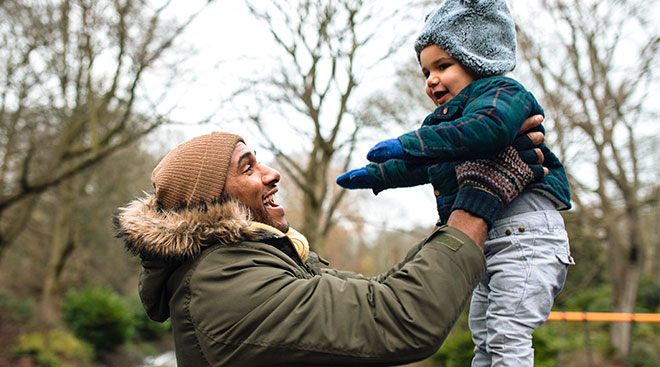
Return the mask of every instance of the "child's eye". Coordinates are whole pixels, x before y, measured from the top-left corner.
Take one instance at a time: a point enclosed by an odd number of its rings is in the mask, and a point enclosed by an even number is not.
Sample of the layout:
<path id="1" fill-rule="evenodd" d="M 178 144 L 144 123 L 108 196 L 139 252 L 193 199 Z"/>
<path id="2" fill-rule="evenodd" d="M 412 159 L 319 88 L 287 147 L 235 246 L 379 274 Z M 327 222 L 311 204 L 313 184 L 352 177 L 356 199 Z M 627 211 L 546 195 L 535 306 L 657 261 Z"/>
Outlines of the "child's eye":
<path id="1" fill-rule="evenodd" d="M 444 70 L 451 66 L 451 64 L 449 63 L 444 63 L 442 64 L 441 64 L 437 67 L 441 70 Z"/>

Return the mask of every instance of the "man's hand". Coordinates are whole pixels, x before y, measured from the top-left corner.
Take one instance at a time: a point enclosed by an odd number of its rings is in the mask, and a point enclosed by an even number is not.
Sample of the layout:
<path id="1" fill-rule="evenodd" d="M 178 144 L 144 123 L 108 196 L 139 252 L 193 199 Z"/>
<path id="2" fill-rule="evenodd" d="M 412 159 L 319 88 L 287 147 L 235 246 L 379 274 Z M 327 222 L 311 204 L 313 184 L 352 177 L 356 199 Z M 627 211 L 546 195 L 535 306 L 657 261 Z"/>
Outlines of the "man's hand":
<path id="1" fill-rule="evenodd" d="M 547 168 L 542 166 L 544 161 L 544 157 L 541 151 L 542 150 L 536 147 L 543 144 L 545 136 L 544 130 L 541 124 L 544 120 L 543 115 L 534 115 L 526 119 L 518 133 L 518 137 L 513 142 L 512 147 L 517 150 L 520 157 L 525 163 L 529 164 L 536 177 L 547 176 L 549 172 Z"/>
<path id="2" fill-rule="evenodd" d="M 473 215 L 463 209 L 453 210 L 446 224 L 461 231 L 470 237 L 479 247 L 483 248 L 488 230 L 488 226 L 486 222 L 483 218 Z"/>
<path id="3" fill-rule="evenodd" d="M 541 125 L 544 120 L 544 116 L 539 114 L 537 115 L 533 115 L 527 118 L 523 123 L 519 130 L 518 135 L 522 135 L 527 133 L 536 132 L 540 132 L 543 136 L 544 132 L 544 128 Z"/>

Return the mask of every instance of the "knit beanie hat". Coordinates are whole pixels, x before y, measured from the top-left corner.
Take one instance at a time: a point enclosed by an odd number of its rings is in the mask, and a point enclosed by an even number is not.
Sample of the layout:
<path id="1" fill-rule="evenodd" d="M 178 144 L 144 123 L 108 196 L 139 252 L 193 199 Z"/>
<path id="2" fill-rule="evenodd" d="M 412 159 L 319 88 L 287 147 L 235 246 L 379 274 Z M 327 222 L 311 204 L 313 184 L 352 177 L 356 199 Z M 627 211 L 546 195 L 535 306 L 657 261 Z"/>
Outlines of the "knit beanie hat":
<path id="1" fill-rule="evenodd" d="M 181 144 L 168 153 L 153 170 L 151 180 L 159 204 L 165 209 L 171 209 L 201 202 L 209 202 L 219 197 L 223 190 L 230 161 L 237 142 L 244 142 L 243 138 L 237 135 L 221 132 L 211 132 L 213 133 L 196 137 Z"/>
<path id="2" fill-rule="evenodd" d="M 430 45 L 435 44 L 443 49 L 477 77 L 483 77 L 503 74 L 514 69 L 516 62 L 516 45 L 515 28 L 513 20 L 505 0 L 445 0 L 440 7 L 431 12 L 427 17 L 424 26 L 415 43 L 415 50 L 419 61 L 421 50 Z"/>

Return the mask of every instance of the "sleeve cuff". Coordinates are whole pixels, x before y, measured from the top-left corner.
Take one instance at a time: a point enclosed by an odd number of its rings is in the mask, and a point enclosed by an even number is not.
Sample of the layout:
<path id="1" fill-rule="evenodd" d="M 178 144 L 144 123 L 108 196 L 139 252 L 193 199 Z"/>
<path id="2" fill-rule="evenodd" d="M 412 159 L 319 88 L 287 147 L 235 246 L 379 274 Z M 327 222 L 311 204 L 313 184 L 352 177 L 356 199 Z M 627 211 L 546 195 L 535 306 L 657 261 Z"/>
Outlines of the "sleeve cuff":
<path id="1" fill-rule="evenodd" d="M 366 164 L 366 168 L 372 182 L 372 192 L 376 195 L 387 188 L 384 182 L 384 178 L 382 177 L 382 173 L 378 164 L 372 163 Z"/>
<path id="2" fill-rule="evenodd" d="M 502 203 L 497 197 L 487 192 L 487 191 L 471 187 L 465 187 L 460 189 L 456 197 L 456 199 L 452 207 L 452 211 L 458 209 L 464 210 L 485 220 L 490 231 L 499 211 L 502 209 Z"/>

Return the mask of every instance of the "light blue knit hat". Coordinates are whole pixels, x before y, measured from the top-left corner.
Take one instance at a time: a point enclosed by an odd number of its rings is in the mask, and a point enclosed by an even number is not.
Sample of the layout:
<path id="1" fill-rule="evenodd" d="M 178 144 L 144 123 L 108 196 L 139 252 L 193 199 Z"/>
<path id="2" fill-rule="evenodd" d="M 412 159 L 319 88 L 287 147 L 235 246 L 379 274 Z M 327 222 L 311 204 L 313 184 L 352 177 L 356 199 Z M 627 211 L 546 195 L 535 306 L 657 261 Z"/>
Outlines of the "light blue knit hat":
<path id="1" fill-rule="evenodd" d="M 516 47 L 515 26 L 510 12 L 504 0 L 445 0 L 440 6 L 429 14 L 426 18 L 425 24 L 415 43 L 415 49 L 419 62 L 420 52 L 427 46 L 437 44 L 476 76 L 480 77 L 500 75 L 515 68 L 516 60 Z"/>

